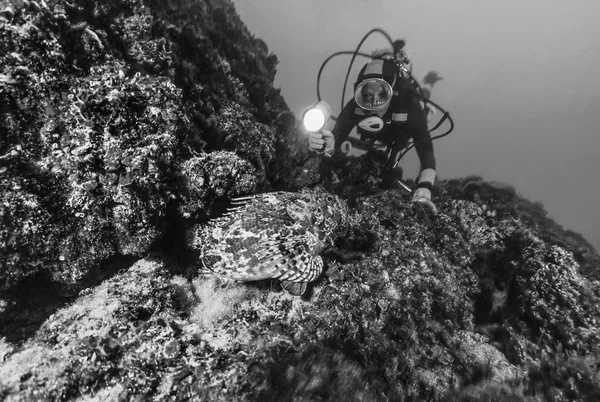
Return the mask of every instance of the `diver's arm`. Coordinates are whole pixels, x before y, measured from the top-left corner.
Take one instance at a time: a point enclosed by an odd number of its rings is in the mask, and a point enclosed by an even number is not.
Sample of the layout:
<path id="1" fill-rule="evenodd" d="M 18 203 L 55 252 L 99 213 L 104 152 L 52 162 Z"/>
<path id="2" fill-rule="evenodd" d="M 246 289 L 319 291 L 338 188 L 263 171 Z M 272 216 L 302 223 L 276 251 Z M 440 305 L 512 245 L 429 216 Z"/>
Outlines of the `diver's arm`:
<path id="1" fill-rule="evenodd" d="M 429 131 L 420 131 L 419 135 L 412 138 L 415 142 L 415 148 L 420 161 L 420 172 L 417 181 L 417 188 L 426 188 L 431 190 L 436 176 L 436 163 L 434 154 L 433 145 Z"/>
<path id="2" fill-rule="evenodd" d="M 309 148 L 311 151 L 331 157 L 336 150 L 341 151 L 341 145 L 348 137 L 354 125 L 352 120 L 353 114 L 353 104 L 355 105 L 353 100 L 347 104 L 338 117 L 335 125 L 332 131 L 322 128 L 321 130 L 309 133 Z"/>
<path id="3" fill-rule="evenodd" d="M 423 84 L 421 87 L 423 97 L 428 100 L 430 99 L 433 85 L 429 84 Z"/>
<path id="4" fill-rule="evenodd" d="M 350 100 L 346 105 L 337 118 L 335 125 L 332 131 L 335 137 L 336 146 L 335 149 L 339 151 L 341 145 L 348 137 L 352 130 L 356 124 L 354 116 L 354 111 L 357 106 L 354 100 Z"/>
<path id="5" fill-rule="evenodd" d="M 421 169 L 417 181 L 417 185 L 412 194 L 411 202 L 419 203 L 427 205 L 435 213 L 437 213 L 437 209 L 435 205 L 431 200 L 432 196 L 433 182 L 434 184 L 436 174 L 435 167 L 435 160 L 433 152 L 433 146 L 429 132 L 425 130 L 424 132 L 426 136 L 422 138 L 413 138 L 415 141 L 415 147 L 421 163 Z"/>

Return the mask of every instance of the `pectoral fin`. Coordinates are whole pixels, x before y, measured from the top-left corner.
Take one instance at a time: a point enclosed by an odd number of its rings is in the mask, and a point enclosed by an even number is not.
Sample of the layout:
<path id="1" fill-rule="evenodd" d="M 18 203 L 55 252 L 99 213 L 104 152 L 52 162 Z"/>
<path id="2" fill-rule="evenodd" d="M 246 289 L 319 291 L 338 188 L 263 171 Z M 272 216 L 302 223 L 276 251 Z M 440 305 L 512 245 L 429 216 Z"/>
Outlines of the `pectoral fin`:
<path id="1" fill-rule="evenodd" d="M 294 282 L 287 280 L 282 280 L 281 283 L 282 287 L 288 292 L 293 295 L 297 296 L 301 296 L 302 295 L 306 292 L 308 283 L 306 282 Z"/>

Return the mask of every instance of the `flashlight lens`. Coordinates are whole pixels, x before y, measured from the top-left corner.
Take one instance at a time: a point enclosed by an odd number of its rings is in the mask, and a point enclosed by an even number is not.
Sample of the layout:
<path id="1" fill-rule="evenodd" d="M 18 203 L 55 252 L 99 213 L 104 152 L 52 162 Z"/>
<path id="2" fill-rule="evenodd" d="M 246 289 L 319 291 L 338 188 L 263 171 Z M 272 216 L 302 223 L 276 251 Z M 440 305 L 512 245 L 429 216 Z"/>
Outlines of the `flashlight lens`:
<path id="1" fill-rule="evenodd" d="M 312 132 L 320 130 L 325 125 L 326 119 L 325 114 L 320 109 L 316 108 L 312 108 L 305 113 L 303 118 L 303 122 L 304 126 L 307 130 Z"/>

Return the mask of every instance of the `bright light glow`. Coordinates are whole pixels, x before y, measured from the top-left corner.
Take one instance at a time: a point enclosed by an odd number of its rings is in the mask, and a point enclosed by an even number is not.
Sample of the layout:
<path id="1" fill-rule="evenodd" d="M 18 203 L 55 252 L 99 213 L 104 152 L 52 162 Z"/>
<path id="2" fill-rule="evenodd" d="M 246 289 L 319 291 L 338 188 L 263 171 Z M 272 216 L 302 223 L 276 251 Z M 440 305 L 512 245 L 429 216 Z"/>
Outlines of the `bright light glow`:
<path id="1" fill-rule="evenodd" d="M 325 125 L 326 120 L 325 115 L 323 111 L 317 108 L 312 108 L 305 112 L 303 119 L 303 123 L 305 128 L 309 131 L 313 132 L 318 131 Z"/>
<path id="2" fill-rule="evenodd" d="M 321 130 L 325 126 L 331 114 L 331 108 L 327 102 L 323 101 L 319 101 L 314 107 L 306 111 L 303 116 L 303 124 L 307 131 L 314 132 Z"/>

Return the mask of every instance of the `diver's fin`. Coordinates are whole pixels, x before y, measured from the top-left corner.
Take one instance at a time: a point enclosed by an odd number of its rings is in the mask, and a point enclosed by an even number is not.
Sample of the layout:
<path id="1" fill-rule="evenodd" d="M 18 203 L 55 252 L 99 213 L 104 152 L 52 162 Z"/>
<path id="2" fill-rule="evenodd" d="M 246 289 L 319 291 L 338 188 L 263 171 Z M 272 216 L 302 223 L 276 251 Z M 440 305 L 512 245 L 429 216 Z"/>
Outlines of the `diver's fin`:
<path id="1" fill-rule="evenodd" d="M 301 296 L 306 292 L 308 283 L 306 282 L 294 282 L 287 280 L 282 280 L 281 283 L 282 287 L 288 292 L 293 295 L 297 296 Z"/>

